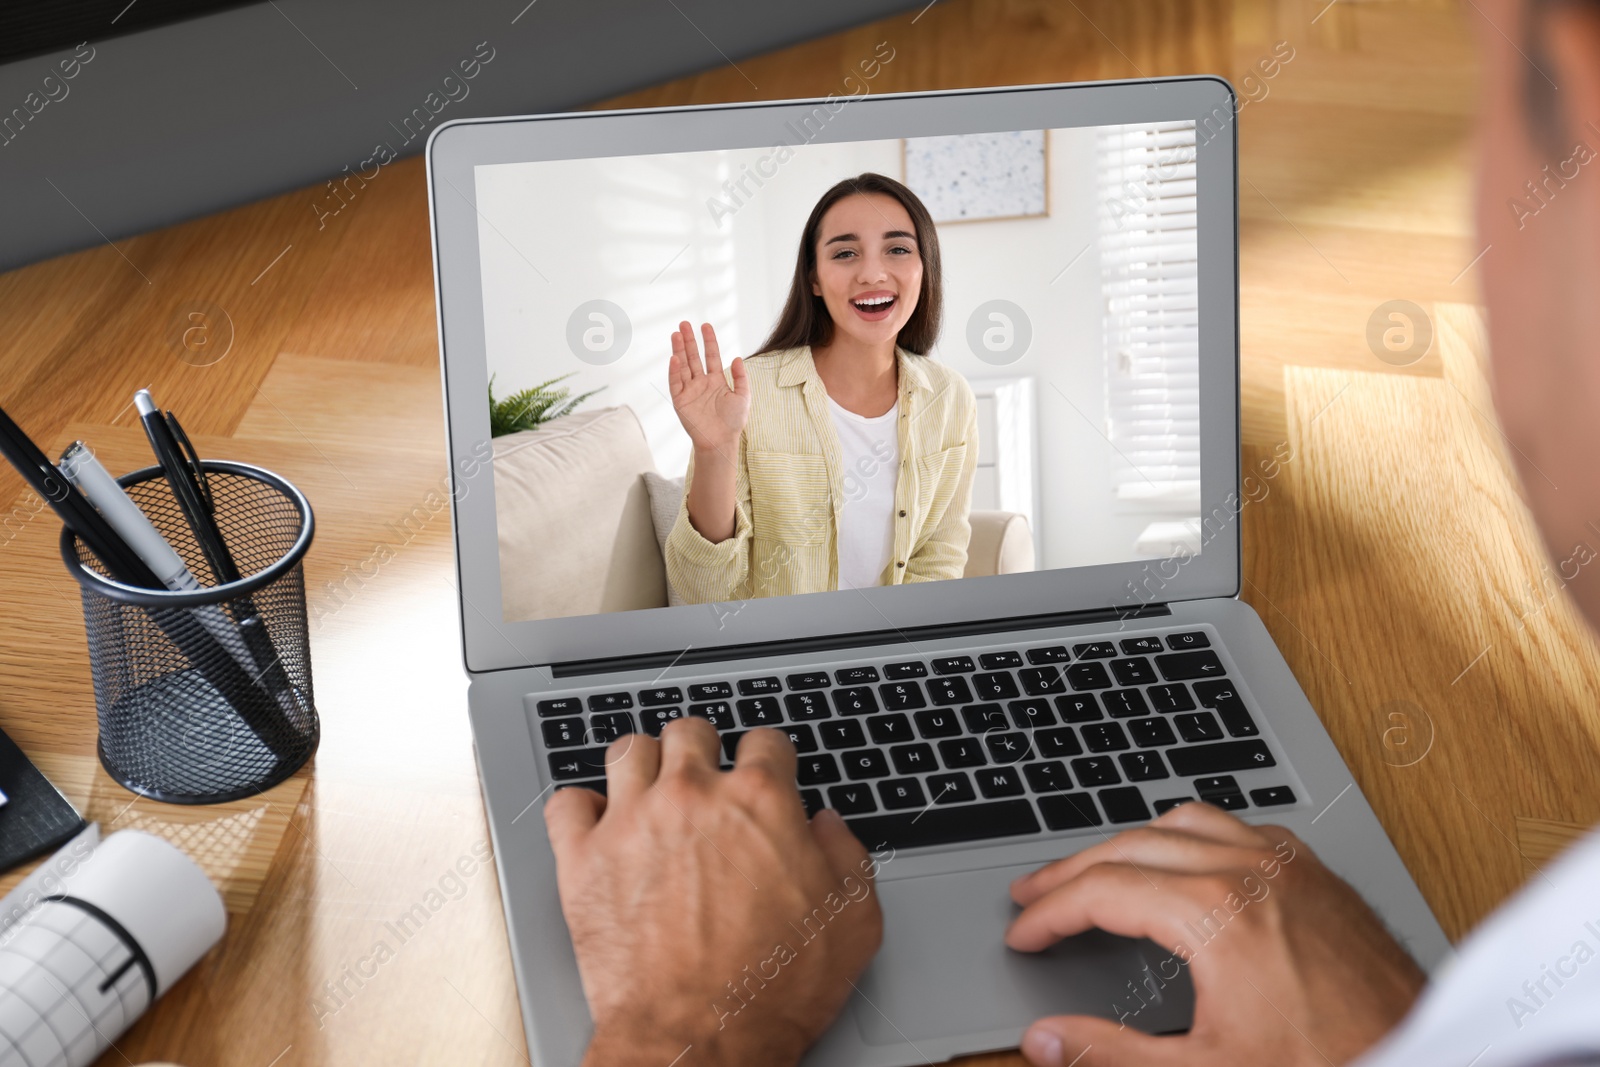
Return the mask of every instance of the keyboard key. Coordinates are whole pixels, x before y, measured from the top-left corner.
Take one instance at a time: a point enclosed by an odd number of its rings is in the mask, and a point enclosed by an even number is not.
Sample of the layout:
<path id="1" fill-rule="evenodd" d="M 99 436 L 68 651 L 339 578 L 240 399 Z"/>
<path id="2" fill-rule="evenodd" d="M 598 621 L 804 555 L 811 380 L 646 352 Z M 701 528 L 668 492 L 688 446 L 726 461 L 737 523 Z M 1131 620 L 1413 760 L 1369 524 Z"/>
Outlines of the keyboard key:
<path id="1" fill-rule="evenodd" d="M 1068 792 L 1073 786 L 1065 764 L 1059 761 L 1034 762 L 1025 765 L 1023 770 L 1029 786 L 1036 793 L 1043 794 Z"/>
<path id="2" fill-rule="evenodd" d="M 1090 753 L 1118 751 L 1129 748 L 1129 742 L 1121 724 L 1112 722 L 1085 725 L 1080 728 L 1083 744 Z"/>
<path id="3" fill-rule="evenodd" d="M 1209 640 L 1205 633 L 1199 631 L 1167 634 L 1167 646 L 1175 651 L 1179 651 L 1211 647 Z"/>
<path id="4" fill-rule="evenodd" d="M 869 786 L 861 785 L 839 785 L 828 790 L 830 805 L 842 815 L 868 814 L 877 810 L 877 805 Z"/>
<path id="5" fill-rule="evenodd" d="M 1022 782 L 1015 768 L 1010 767 L 986 768 L 975 772 L 979 788 L 985 797 L 992 799 L 1002 797 L 1023 795 L 1024 791 Z"/>
<path id="6" fill-rule="evenodd" d="M 683 711 L 681 707 L 672 707 L 668 708 L 648 708 L 640 710 L 640 719 L 645 733 L 653 737 L 658 736 L 666 723 L 674 719 L 683 717 Z"/>
<path id="7" fill-rule="evenodd" d="M 812 727 L 806 724 L 797 724 L 781 728 L 795 746 L 797 752 L 802 754 L 816 751 L 818 746 Z"/>
<path id="8" fill-rule="evenodd" d="M 1160 747 L 1176 744 L 1177 739 L 1168 720 L 1163 718 L 1147 717 L 1129 722 L 1126 727 L 1135 744 L 1142 748 Z"/>
<path id="9" fill-rule="evenodd" d="M 888 751 L 897 774 L 910 775 L 934 771 L 938 769 L 932 747 L 924 742 L 893 747 Z"/>
<path id="10" fill-rule="evenodd" d="M 834 690 L 832 697 L 836 710 L 842 715 L 860 715 L 876 713 L 880 708 L 871 689 L 864 687 L 856 687 Z"/>
<path id="11" fill-rule="evenodd" d="M 980 704 L 962 708 L 962 716 L 970 733 L 981 734 L 991 731 L 1008 729 L 1010 725 L 999 704 Z"/>
<path id="12" fill-rule="evenodd" d="M 1196 705 L 1186 686 L 1180 683 L 1150 687 L 1147 691 L 1150 700 L 1156 711 L 1165 714 L 1193 710 Z"/>
<path id="13" fill-rule="evenodd" d="M 631 714 L 627 712 L 618 712 L 593 716 L 590 721 L 590 734 L 594 743 L 603 745 L 615 740 L 625 734 L 634 733 L 634 724 Z"/>
<path id="14" fill-rule="evenodd" d="M 1156 815 L 1158 816 L 1184 803 L 1192 802 L 1193 798 L 1185 797 L 1155 799 L 1153 806 Z"/>
<path id="15" fill-rule="evenodd" d="M 542 733 L 546 746 L 552 748 L 577 746 L 585 744 L 589 740 L 584 722 L 579 718 L 565 718 L 541 722 Z"/>
<path id="16" fill-rule="evenodd" d="M 1242 792 L 1237 779 L 1231 775 L 1220 775 L 1216 776 L 1198 778 L 1193 784 L 1201 799 L 1206 799 L 1210 796 Z"/>
<path id="17" fill-rule="evenodd" d="M 1186 777 L 1276 766 L 1276 761 L 1263 741 L 1257 740 L 1241 740 L 1171 749 L 1167 757 L 1175 774 Z"/>
<path id="18" fill-rule="evenodd" d="M 938 747 L 941 758 L 946 767 L 953 769 L 983 766 L 987 762 L 978 738 L 968 737 L 940 741 Z"/>
<path id="19" fill-rule="evenodd" d="M 740 694 L 746 696 L 774 694 L 781 692 L 782 688 L 779 678 L 773 677 L 741 679 L 737 683 Z"/>
<path id="20" fill-rule="evenodd" d="M 567 697 L 541 700 L 537 702 L 537 712 L 540 717 L 581 714 L 583 710 L 582 701 L 577 697 Z"/>
<path id="21" fill-rule="evenodd" d="M 593 780 L 557 783 L 556 789 L 575 788 L 586 788 L 598 793 L 602 796 L 606 795 L 606 781 L 602 779 Z"/>
<path id="22" fill-rule="evenodd" d="M 1118 683 L 1125 686 L 1131 686 L 1153 684 L 1159 680 L 1150 664 L 1149 659 L 1141 658 L 1118 659 L 1110 662 L 1109 666 Z"/>
<path id="23" fill-rule="evenodd" d="M 1012 651 L 1001 651 L 981 654 L 978 659 L 980 666 L 987 671 L 994 671 L 1022 666 L 1022 659 L 1019 653 Z"/>
<path id="24" fill-rule="evenodd" d="M 810 690 L 827 688 L 831 685 L 831 681 L 827 673 L 818 671 L 787 675 L 786 679 L 788 686 L 791 690 Z"/>
<path id="25" fill-rule="evenodd" d="M 633 707 L 633 699 L 631 694 L 626 692 L 615 692 L 602 694 L 591 694 L 588 699 L 588 707 L 591 712 L 609 712 L 627 709 Z"/>
<path id="26" fill-rule="evenodd" d="M 1109 688 L 1113 684 L 1102 662 L 1077 663 L 1067 669 L 1067 679 L 1073 690 L 1078 692 Z"/>
<path id="27" fill-rule="evenodd" d="M 1150 709 L 1140 689 L 1122 689 L 1109 691 L 1101 694 L 1100 699 L 1109 715 L 1115 718 L 1126 718 L 1150 715 Z"/>
<path id="28" fill-rule="evenodd" d="M 1125 639 L 1119 643 L 1122 652 L 1129 656 L 1142 654 L 1157 653 L 1164 651 L 1162 643 L 1158 637 L 1149 636 L 1137 638 Z"/>
<path id="29" fill-rule="evenodd" d="M 1058 645 L 1029 649 L 1026 654 L 1029 663 L 1033 665 L 1054 664 L 1068 662 L 1071 658 L 1066 647 Z"/>
<path id="30" fill-rule="evenodd" d="M 787 694 L 784 698 L 784 703 L 791 721 L 807 721 L 832 716 L 824 694 L 816 692 L 797 692 Z"/>
<path id="31" fill-rule="evenodd" d="M 1081 695 L 1068 694 L 1055 697 L 1055 705 L 1064 723 L 1091 722 L 1105 718 L 1094 695 L 1088 694 Z"/>
<path id="32" fill-rule="evenodd" d="M 1091 659 L 1113 658 L 1118 654 L 1114 645 L 1108 641 L 1085 643 L 1074 646 L 1073 652 L 1078 660 Z"/>
<path id="33" fill-rule="evenodd" d="M 843 686 L 854 686 L 877 682 L 879 678 L 878 670 L 871 666 L 845 668 L 835 671 L 834 679 L 837 684 Z"/>
<path id="34" fill-rule="evenodd" d="M 1213 651 L 1198 651 L 1166 654 L 1154 658 L 1163 679 L 1170 682 L 1200 678 L 1219 678 L 1225 674 L 1223 664 Z"/>
<path id="35" fill-rule="evenodd" d="M 937 807 L 919 812 L 874 816 L 848 820 L 849 827 L 870 851 L 944 845 L 963 842 L 1038 833 L 1041 828 L 1030 803 L 1025 799 L 989 803 Z"/>
<path id="36" fill-rule="evenodd" d="M 683 693 L 681 689 L 676 687 L 641 690 L 638 695 L 641 706 L 657 706 L 683 703 Z"/>
<path id="37" fill-rule="evenodd" d="M 1103 821 L 1090 794 L 1082 792 L 1039 797 L 1037 802 L 1048 829 L 1055 831 L 1089 828 L 1101 825 Z"/>
<path id="38" fill-rule="evenodd" d="M 874 743 L 884 745 L 908 742 L 914 740 L 914 736 L 909 718 L 902 714 L 888 714 L 868 718 L 867 723 L 868 733 Z"/>
<path id="39" fill-rule="evenodd" d="M 714 701 L 709 703 L 691 704 L 688 709 L 688 714 L 708 719 L 718 731 L 730 729 L 735 725 L 733 708 L 725 701 Z"/>
<path id="40" fill-rule="evenodd" d="M 1007 733 L 990 733 L 985 735 L 983 739 L 992 762 L 1000 765 L 1019 763 L 1030 758 L 1032 754 L 1031 747 L 1027 735 L 1016 732 Z"/>
<path id="41" fill-rule="evenodd" d="M 926 703 L 921 687 L 914 681 L 884 683 L 878 687 L 885 709 L 896 711 L 907 710 L 924 707 Z"/>
<path id="42" fill-rule="evenodd" d="M 777 699 L 773 697 L 757 697 L 738 700 L 737 705 L 740 723 L 745 727 L 768 726 L 776 726 L 782 723 L 782 716 Z"/>
<path id="43" fill-rule="evenodd" d="M 1081 755 L 1083 750 L 1074 731 L 1068 726 L 1049 729 L 1039 730 L 1033 736 L 1036 747 L 1042 756 L 1051 758 Z"/>
<path id="44" fill-rule="evenodd" d="M 1213 709 L 1217 714 L 1230 735 L 1234 737 L 1250 737 L 1259 735 L 1259 731 L 1246 709 L 1235 687 L 1226 679 L 1194 683 L 1194 693 L 1201 706 Z"/>
<path id="45" fill-rule="evenodd" d="M 1184 741 L 1194 743 L 1222 740 L 1223 732 L 1214 715 L 1203 711 L 1178 715 L 1173 718 L 1173 722 Z"/>
<path id="46" fill-rule="evenodd" d="M 1038 696 L 1064 692 L 1066 687 L 1062 680 L 1060 670 L 1054 665 L 1034 668 L 1025 668 L 1018 672 L 1023 690 L 1027 695 Z"/>
<path id="47" fill-rule="evenodd" d="M 558 781 L 592 777 L 603 777 L 606 772 L 606 748 L 584 748 L 549 754 L 548 761 L 552 778 Z"/>
<path id="48" fill-rule="evenodd" d="M 820 790 L 812 789 L 802 789 L 799 794 L 808 819 L 812 817 L 823 808 L 824 804 Z"/>
<path id="49" fill-rule="evenodd" d="M 878 782 L 878 792 L 885 808 L 891 810 L 926 807 L 927 803 L 920 781 L 915 778 L 902 778 Z"/>
<path id="50" fill-rule="evenodd" d="M 944 675 L 967 673 L 975 671 L 976 667 L 970 656 L 958 656 L 932 660 L 932 667 L 935 674 Z"/>
<path id="51" fill-rule="evenodd" d="M 746 732 L 741 730 L 722 733 L 721 738 L 723 753 L 726 761 L 730 763 L 734 762 L 739 742 Z"/>
<path id="52" fill-rule="evenodd" d="M 1248 807 L 1249 803 L 1242 793 L 1216 795 L 1215 797 L 1206 798 L 1206 802 L 1228 811 L 1241 810 Z"/>
<path id="53" fill-rule="evenodd" d="M 866 779 L 887 777 L 890 772 L 886 757 L 882 751 L 875 749 L 866 749 L 844 753 L 840 758 L 848 778 L 859 781 Z"/>
<path id="54" fill-rule="evenodd" d="M 835 756 L 825 753 L 820 753 L 801 756 L 798 763 L 797 778 L 800 785 L 805 786 L 826 784 L 840 781 L 841 777 Z"/>
<path id="55" fill-rule="evenodd" d="M 974 675 L 973 684 L 980 699 L 987 700 L 1004 700 L 1014 698 L 1020 695 L 1016 682 L 1010 674 L 1001 672 Z"/>
<path id="56" fill-rule="evenodd" d="M 733 694 L 731 685 L 727 682 L 713 682 L 696 684 L 689 686 L 689 696 L 692 701 L 710 701 L 731 699 Z"/>
<path id="57" fill-rule="evenodd" d="M 887 664 L 884 668 L 884 675 L 886 679 L 900 679 L 921 678 L 927 675 L 927 668 L 923 663 L 916 661 L 911 661 Z"/>
<path id="58" fill-rule="evenodd" d="M 1056 721 L 1056 716 L 1045 699 L 1036 698 L 1025 700 L 1013 701 L 1009 706 L 1012 718 L 1018 728 L 1029 729 L 1053 725 Z"/>
<path id="59" fill-rule="evenodd" d="M 1108 819 L 1114 823 L 1138 822 L 1147 821 L 1152 817 L 1150 811 L 1138 789 L 1132 786 L 1099 790 L 1098 797 Z"/>
<path id="60" fill-rule="evenodd" d="M 1111 756 L 1094 756 L 1076 759 L 1071 762 L 1072 771 L 1080 784 L 1086 787 L 1117 784 L 1122 781 Z"/>
<path id="61" fill-rule="evenodd" d="M 927 690 L 929 697 L 934 704 L 943 706 L 970 703 L 974 698 L 965 678 L 959 677 L 934 679 L 926 683 Z"/>
<path id="62" fill-rule="evenodd" d="M 963 732 L 954 709 L 941 708 L 916 712 L 913 717 L 920 737 L 930 739 L 957 736 Z"/>
<path id="63" fill-rule="evenodd" d="M 1258 806 L 1265 807 L 1292 804 L 1296 802 L 1296 797 L 1292 789 L 1288 786 L 1276 786 L 1267 788 L 1255 789 L 1250 792 L 1250 798 Z"/>
<path id="64" fill-rule="evenodd" d="M 1159 752 L 1149 751 L 1125 752 L 1118 757 L 1124 774 L 1129 781 L 1135 782 L 1150 781 L 1168 778 L 1169 774 Z"/>
<path id="65" fill-rule="evenodd" d="M 968 775 L 963 772 L 930 775 L 926 781 L 929 794 L 934 804 L 948 804 L 969 802 L 976 799 L 976 795 Z"/>
<path id="66" fill-rule="evenodd" d="M 822 723 L 817 727 L 823 747 L 833 750 L 865 746 L 866 741 L 860 720 L 840 720 Z"/>

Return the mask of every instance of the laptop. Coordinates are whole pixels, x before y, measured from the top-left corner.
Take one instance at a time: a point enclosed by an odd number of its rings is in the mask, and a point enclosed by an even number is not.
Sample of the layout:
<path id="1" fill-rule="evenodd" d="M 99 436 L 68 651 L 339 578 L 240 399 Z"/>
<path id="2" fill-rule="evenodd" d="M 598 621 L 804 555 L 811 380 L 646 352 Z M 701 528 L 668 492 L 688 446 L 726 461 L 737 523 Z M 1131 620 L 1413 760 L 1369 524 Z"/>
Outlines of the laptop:
<path id="1" fill-rule="evenodd" d="M 1035 956 L 1003 947 L 1012 878 L 1195 799 L 1293 830 L 1367 899 L 1426 969 L 1445 958 L 1448 942 L 1257 614 L 1240 599 L 1240 512 L 1263 495 L 1292 454 L 1240 471 L 1235 93 L 1223 79 L 1204 77 L 887 94 L 871 88 L 894 49 L 880 45 L 828 98 L 454 121 L 433 132 L 427 157 L 463 639 L 472 725 L 530 1058 L 539 1067 L 578 1064 L 591 1027 L 559 901 L 541 805 L 559 788 L 603 788 L 606 745 L 688 714 L 708 718 L 722 734 L 726 767 L 742 731 L 765 724 L 787 731 L 799 751 L 798 804 L 835 807 L 879 860 L 885 943 L 808 1064 L 913 1064 L 1013 1046 L 1037 1016 L 1090 1012 L 1158 1034 L 1190 1025 L 1193 987 L 1165 948 L 1092 930 Z M 912 456 L 912 563 L 939 530 L 938 564 L 900 581 L 895 560 L 871 582 L 841 583 L 830 510 L 856 499 L 822 422 L 798 423 L 789 456 L 740 452 L 751 473 L 736 584 L 688 580 L 674 537 L 692 445 L 667 384 L 671 337 L 681 320 L 714 325 L 725 362 L 741 354 L 767 389 L 808 377 L 809 345 L 769 349 L 803 258 L 807 220 L 831 188 L 871 173 L 892 181 L 873 197 L 926 218 L 918 308 L 937 295 L 940 313 L 902 365 L 961 401 L 966 436 L 933 442 L 954 466 Z"/>

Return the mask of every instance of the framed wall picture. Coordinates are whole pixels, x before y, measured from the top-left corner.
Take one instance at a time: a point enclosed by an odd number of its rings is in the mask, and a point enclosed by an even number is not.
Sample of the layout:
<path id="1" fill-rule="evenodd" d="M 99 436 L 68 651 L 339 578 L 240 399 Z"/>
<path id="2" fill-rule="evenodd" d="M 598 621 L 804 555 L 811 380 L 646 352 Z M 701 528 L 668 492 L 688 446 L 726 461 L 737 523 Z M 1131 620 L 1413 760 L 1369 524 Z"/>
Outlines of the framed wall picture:
<path id="1" fill-rule="evenodd" d="M 936 223 L 995 220 L 1049 215 L 1047 130 L 1033 130 L 902 138 L 902 181 L 924 201 Z"/>

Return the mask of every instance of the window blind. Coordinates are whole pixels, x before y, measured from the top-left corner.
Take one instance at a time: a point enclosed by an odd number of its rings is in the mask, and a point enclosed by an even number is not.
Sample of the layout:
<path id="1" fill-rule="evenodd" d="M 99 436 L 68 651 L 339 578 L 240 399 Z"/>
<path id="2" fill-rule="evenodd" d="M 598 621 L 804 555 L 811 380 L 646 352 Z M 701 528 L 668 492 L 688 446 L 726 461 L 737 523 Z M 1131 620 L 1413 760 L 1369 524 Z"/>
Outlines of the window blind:
<path id="1" fill-rule="evenodd" d="M 1118 499 L 1145 502 L 1161 510 L 1198 508 L 1200 492 L 1196 262 L 1195 126 L 1193 121 L 1110 127 L 1098 133 L 1100 217 L 1099 245 L 1104 309 L 1108 436 L 1116 454 L 1112 462 L 1113 492 Z"/>

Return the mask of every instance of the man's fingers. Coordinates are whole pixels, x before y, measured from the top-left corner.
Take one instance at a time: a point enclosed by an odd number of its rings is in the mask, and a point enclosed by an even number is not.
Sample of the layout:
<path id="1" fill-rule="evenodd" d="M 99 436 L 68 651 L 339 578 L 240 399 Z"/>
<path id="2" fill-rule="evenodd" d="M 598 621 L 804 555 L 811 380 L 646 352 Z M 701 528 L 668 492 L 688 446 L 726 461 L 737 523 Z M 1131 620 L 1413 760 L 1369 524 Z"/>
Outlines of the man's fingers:
<path id="1" fill-rule="evenodd" d="M 608 745 L 605 756 L 608 800 L 614 805 L 629 803 L 653 785 L 659 773 L 660 761 L 660 746 L 656 739 L 640 734 L 625 734 Z"/>
<path id="2" fill-rule="evenodd" d="M 841 877 L 852 875 L 862 880 L 870 880 L 873 869 L 867 849 L 849 828 L 835 809 L 822 809 L 810 822 L 812 833 L 834 871 Z"/>
<path id="3" fill-rule="evenodd" d="M 1208 909 L 1197 904 L 1201 884 L 1212 885 L 1219 880 L 1211 876 L 1178 874 L 1119 863 L 1100 863 L 1029 905 L 1014 919 L 1005 936 L 1005 943 L 1013 949 L 1031 952 L 1045 949 L 1063 938 L 1093 928 L 1129 937 L 1148 937 L 1170 951 L 1185 940 L 1185 922 L 1201 920 Z M 1228 892 L 1219 893 L 1215 905 L 1221 908 Z"/>
<path id="4" fill-rule="evenodd" d="M 1260 830 L 1245 823 L 1233 815 L 1211 804 L 1200 802 L 1190 802 L 1179 805 L 1152 821 L 1151 825 L 1180 830 L 1201 837 L 1224 843 L 1258 847 L 1266 842 L 1266 837 Z"/>
<path id="5" fill-rule="evenodd" d="M 687 775 L 696 776 L 716 773 L 718 769 L 720 738 L 710 722 L 697 716 L 690 716 L 683 719 L 670 721 L 663 728 L 660 735 L 660 763 L 659 778 L 671 775 Z"/>
<path id="6" fill-rule="evenodd" d="M 574 788 L 557 789 L 544 805 L 544 815 L 549 839 L 558 863 L 583 839 L 596 823 L 606 802 L 605 798 L 590 790 Z"/>
<path id="7" fill-rule="evenodd" d="M 1250 846 L 1219 842 L 1168 826 L 1153 824 L 1130 830 L 1018 878 L 1011 883 L 1011 896 L 1016 903 L 1025 907 L 1099 863 L 1120 863 L 1191 873 L 1245 869 L 1255 866 L 1262 844 L 1258 842 Z"/>
<path id="8" fill-rule="evenodd" d="M 735 769 L 761 769 L 782 781 L 794 786 L 797 770 L 797 755 L 794 745 L 786 734 L 768 727 L 758 727 L 747 732 L 740 738 L 735 755 Z"/>
<path id="9" fill-rule="evenodd" d="M 1020 1049 L 1032 1065 L 1044 1067 L 1152 1067 L 1181 1061 L 1188 1044 L 1184 1038 L 1155 1037 L 1107 1019 L 1083 1016 L 1056 1016 L 1037 1020 L 1025 1031 Z"/>

